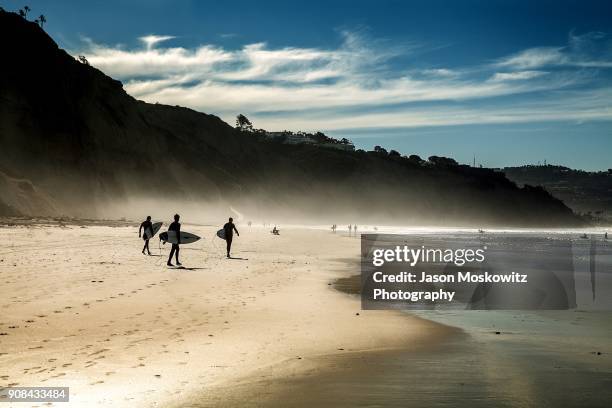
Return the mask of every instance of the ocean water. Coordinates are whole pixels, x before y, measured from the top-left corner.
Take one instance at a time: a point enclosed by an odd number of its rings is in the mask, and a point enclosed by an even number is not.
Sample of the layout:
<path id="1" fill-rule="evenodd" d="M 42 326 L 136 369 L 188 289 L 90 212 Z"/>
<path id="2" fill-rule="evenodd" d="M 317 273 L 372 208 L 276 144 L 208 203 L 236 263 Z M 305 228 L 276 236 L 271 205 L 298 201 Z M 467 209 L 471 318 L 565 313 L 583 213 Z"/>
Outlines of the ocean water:
<path id="1" fill-rule="evenodd" d="M 417 316 L 461 329 L 464 335 L 462 339 L 450 340 L 441 350 L 420 357 L 404 355 L 404 359 L 416 365 L 427 365 L 430 377 L 445 379 L 436 381 L 446 392 L 434 395 L 421 395 L 428 406 L 456 405 L 451 401 L 454 394 L 464 406 L 466 399 L 474 406 L 490 404 L 494 406 L 612 407 L 612 242 L 605 242 L 602 229 L 584 230 L 511 230 L 489 231 L 478 235 L 479 239 L 511 247 L 546 242 L 545 251 L 552 251 L 553 256 L 570 256 L 573 261 L 576 297 L 576 307 L 569 310 L 529 310 L 525 311 L 481 310 L 446 310 L 410 311 Z M 420 233 L 458 237 L 470 235 L 471 231 L 414 231 Z M 455 379 L 465 379 L 457 386 Z M 556 254 L 560 247 L 565 252 Z M 586 239 L 581 237 L 584 232 L 588 235 Z M 594 291 L 591 279 L 595 279 Z"/>

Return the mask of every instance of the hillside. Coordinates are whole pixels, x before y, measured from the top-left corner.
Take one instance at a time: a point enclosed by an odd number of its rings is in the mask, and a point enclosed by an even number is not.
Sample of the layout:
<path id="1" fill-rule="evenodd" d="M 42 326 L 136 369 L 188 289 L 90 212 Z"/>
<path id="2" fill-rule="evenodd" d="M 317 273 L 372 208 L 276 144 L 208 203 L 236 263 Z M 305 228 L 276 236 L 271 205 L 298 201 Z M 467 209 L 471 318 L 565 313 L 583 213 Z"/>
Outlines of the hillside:
<path id="1" fill-rule="evenodd" d="M 612 169 L 605 172 L 589 172 L 581 170 L 576 170 L 561 166 L 548 165 L 542 166 L 505 167 L 503 171 L 509 179 L 519 184 L 541 185 L 554 196 L 562 200 L 571 208 L 577 212 L 589 215 L 597 219 L 612 220 Z"/>
<path id="2" fill-rule="evenodd" d="M 0 210 L 10 213 L 86 216 L 141 216 L 140 208 L 161 209 L 169 214 L 189 204 L 225 214 L 230 205 L 250 217 L 271 220 L 299 220 L 303 218 L 324 222 L 383 222 L 428 224 L 519 225 L 573 225 L 582 222 L 562 203 L 540 188 L 518 187 L 499 173 L 457 165 L 451 160 L 415 160 L 384 152 L 348 152 L 305 145 L 291 145 L 262 141 L 250 133 L 238 131 L 216 117 L 185 108 L 145 103 L 134 99 L 123 90 L 122 84 L 93 67 L 79 62 L 60 48 L 39 26 L 12 13 L 0 12 L 0 42 L 3 52 L 0 86 Z"/>

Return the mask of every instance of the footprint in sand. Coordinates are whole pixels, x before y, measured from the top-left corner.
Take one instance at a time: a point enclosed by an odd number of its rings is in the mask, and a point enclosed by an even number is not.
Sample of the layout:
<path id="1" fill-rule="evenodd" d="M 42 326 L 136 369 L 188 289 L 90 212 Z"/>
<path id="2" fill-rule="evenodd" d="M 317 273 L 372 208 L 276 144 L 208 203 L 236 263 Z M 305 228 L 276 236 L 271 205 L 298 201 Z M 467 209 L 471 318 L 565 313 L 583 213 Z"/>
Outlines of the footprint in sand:
<path id="1" fill-rule="evenodd" d="M 91 356 L 100 354 L 110 350 L 111 349 L 103 349 L 96 351 L 88 355 L 90 355 Z"/>

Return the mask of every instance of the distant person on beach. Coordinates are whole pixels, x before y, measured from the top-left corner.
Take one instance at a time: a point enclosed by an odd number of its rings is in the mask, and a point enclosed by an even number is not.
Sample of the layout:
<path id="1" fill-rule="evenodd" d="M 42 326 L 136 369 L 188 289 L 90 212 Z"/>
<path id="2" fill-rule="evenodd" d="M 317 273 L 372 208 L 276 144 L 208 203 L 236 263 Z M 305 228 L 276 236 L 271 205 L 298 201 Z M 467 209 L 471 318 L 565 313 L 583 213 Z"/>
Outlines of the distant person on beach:
<path id="1" fill-rule="evenodd" d="M 357 225 L 354 225 L 354 231 L 356 237 L 357 234 Z"/>
<path id="2" fill-rule="evenodd" d="M 233 237 L 234 230 L 239 237 L 239 233 L 238 231 L 233 223 L 233 218 L 229 217 L 229 222 L 224 225 L 223 229 L 224 229 L 227 248 L 227 258 L 230 258 L 230 254 Z"/>
<path id="3" fill-rule="evenodd" d="M 605 232 L 604 239 L 607 240 L 608 238 L 608 232 Z"/>
<path id="4" fill-rule="evenodd" d="M 278 230 L 276 226 L 274 226 L 272 232 L 271 230 L 272 234 L 277 235 L 279 235 L 280 231 Z"/>
<path id="5" fill-rule="evenodd" d="M 145 254 L 145 248 L 149 256 L 151 253 L 149 249 L 149 240 L 153 235 L 153 228 L 151 220 L 151 216 L 147 216 L 146 220 L 142 222 L 139 228 L 139 239 L 140 237 L 141 239 L 143 231 L 147 237 L 145 240 L 144 246 L 141 253 Z"/>
<path id="6" fill-rule="evenodd" d="M 171 223 L 167 231 L 175 231 L 177 238 L 177 243 L 172 245 L 169 257 L 167 263 L 168 266 L 173 266 L 171 262 L 173 255 L 175 255 L 177 267 L 182 265 L 179 261 L 179 256 L 180 234 L 180 229 L 181 225 L 179 222 L 180 217 L 179 214 L 174 214 L 174 222 Z"/>

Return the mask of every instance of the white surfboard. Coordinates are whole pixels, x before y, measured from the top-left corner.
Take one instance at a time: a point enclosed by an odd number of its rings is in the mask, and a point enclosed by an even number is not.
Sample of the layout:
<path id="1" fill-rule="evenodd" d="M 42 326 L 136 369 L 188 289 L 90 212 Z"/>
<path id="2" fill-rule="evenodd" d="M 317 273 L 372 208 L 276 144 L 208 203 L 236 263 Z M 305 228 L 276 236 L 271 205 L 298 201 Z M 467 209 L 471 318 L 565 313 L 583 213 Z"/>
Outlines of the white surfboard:
<path id="1" fill-rule="evenodd" d="M 186 232 L 180 231 L 180 244 L 189 244 L 197 241 L 201 238 L 199 236 Z M 167 231 L 160 234 L 160 240 L 173 244 L 178 244 L 177 236 L 175 231 Z"/>
<path id="2" fill-rule="evenodd" d="M 152 224 L 152 228 L 153 232 L 151 236 L 149 236 L 149 232 L 147 231 L 145 231 L 142 237 L 144 241 L 145 240 L 150 239 L 157 234 L 157 233 L 160 229 L 163 223 L 161 222 L 157 222 Z"/>

